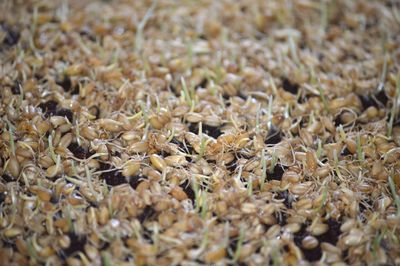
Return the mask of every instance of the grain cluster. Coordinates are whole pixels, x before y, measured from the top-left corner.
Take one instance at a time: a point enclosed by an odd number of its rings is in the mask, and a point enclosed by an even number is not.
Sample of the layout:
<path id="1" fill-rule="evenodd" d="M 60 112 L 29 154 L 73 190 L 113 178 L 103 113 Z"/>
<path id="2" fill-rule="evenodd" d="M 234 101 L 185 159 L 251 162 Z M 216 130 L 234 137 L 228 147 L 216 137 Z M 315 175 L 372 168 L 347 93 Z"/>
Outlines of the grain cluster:
<path id="1" fill-rule="evenodd" d="M 0 164 L 0 265 L 381 265 L 400 265 L 400 3 L 393 0 L 340 0 L 336 1 L 302 0 L 145 1 L 111 0 L 98 1 L 78 0 L 66 1 L 0 0 Z"/>

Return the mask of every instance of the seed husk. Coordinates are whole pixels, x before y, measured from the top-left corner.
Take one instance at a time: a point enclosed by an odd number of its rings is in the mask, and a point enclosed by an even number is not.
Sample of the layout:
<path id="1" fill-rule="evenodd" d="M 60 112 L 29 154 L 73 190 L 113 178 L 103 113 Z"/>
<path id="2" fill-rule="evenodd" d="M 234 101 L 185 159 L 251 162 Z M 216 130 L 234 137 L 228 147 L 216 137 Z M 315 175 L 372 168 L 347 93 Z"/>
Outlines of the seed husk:
<path id="1" fill-rule="evenodd" d="M 5 229 L 3 233 L 5 237 L 9 238 L 13 238 L 18 236 L 22 234 L 23 232 L 24 231 L 20 228 L 16 227 L 13 227 Z"/>
<path id="2" fill-rule="evenodd" d="M 313 249 L 317 247 L 319 243 L 317 239 L 315 237 L 311 236 L 307 236 L 302 240 L 301 244 L 302 242 L 302 247 L 306 249 Z"/>
<path id="3" fill-rule="evenodd" d="M 187 199 L 188 197 L 187 195 L 181 187 L 177 186 L 176 186 L 172 188 L 170 194 L 171 192 L 172 197 L 173 197 L 178 200 L 181 201 Z"/>
<path id="4" fill-rule="evenodd" d="M 153 166 L 157 169 L 161 171 L 163 171 L 167 166 L 167 165 L 164 159 L 158 155 L 154 154 L 150 156 L 150 160 Z"/>

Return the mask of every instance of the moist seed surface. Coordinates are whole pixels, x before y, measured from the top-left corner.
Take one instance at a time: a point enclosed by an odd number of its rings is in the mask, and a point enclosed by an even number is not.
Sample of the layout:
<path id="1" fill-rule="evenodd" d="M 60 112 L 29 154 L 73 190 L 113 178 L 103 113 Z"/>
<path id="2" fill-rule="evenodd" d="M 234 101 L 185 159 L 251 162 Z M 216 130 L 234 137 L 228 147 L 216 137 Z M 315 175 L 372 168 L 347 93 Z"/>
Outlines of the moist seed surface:
<path id="1" fill-rule="evenodd" d="M 0 1 L 0 170 L 0 265 L 400 265 L 400 208 L 400 67 L 400 3 L 390 0 L 286 1 L 270 0 L 179 1 L 167 0 L 143 1 L 114 0 L 106 1 L 67 1 Z"/>

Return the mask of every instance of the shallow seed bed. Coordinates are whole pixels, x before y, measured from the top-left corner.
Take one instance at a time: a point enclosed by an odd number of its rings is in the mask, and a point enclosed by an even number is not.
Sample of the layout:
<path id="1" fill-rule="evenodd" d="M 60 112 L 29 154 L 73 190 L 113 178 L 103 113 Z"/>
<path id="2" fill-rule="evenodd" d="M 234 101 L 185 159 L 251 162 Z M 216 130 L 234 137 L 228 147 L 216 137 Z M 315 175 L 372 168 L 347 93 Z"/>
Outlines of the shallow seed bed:
<path id="1" fill-rule="evenodd" d="M 35 1 L 3 0 L 0 6 L 0 265 L 337 265 L 400 265 L 400 116 L 400 5 L 398 1 L 367 1 L 361 0 L 313 1 L 213 0 L 191 1 L 160 0 L 156 1 Z"/>

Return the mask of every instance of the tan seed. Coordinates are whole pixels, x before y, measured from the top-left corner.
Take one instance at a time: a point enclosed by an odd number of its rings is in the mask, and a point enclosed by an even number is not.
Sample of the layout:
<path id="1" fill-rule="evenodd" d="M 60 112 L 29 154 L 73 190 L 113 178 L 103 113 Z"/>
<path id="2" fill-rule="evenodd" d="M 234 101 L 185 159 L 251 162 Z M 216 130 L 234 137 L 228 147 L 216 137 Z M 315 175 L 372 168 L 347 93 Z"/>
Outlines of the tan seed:
<path id="1" fill-rule="evenodd" d="M 87 244 L 85 244 L 84 249 L 86 254 L 91 261 L 95 261 L 95 259 L 99 257 L 99 253 L 97 249 L 91 245 Z"/>
<path id="2" fill-rule="evenodd" d="M 50 201 L 52 195 L 52 191 L 43 187 L 40 187 L 36 186 L 35 191 L 36 189 L 36 194 L 39 198 L 39 199 L 43 201 L 48 202 Z"/>
<path id="3" fill-rule="evenodd" d="M 61 235 L 59 239 L 58 240 L 59 245 L 63 248 L 64 248 L 64 249 L 69 247 L 71 242 L 71 241 L 68 235 Z"/>
<path id="4" fill-rule="evenodd" d="M 54 116 L 50 117 L 50 123 L 56 128 L 61 125 L 65 124 L 66 122 L 66 121 L 65 117 L 59 116 Z"/>
<path id="5" fill-rule="evenodd" d="M 122 130 L 122 126 L 123 124 L 117 121 L 110 119 L 106 119 L 107 118 L 103 119 L 99 119 L 99 125 L 104 129 L 113 132 L 118 132 Z"/>
<path id="6" fill-rule="evenodd" d="M 353 219 L 349 219 L 341 225 L 340 230 L 343 232 L 347 232 L 349 231 L 356 226 L 356 221 Z"/>
<path id="7" fill-rule="evenodd" d="M 4 233 L 4 236 L 8 238 L 12 238 L 22 234 L 23 232 L 24 231 L 20 228 L 16 227 L 13 227 L 5 229 L 3 233 Z"/>
<path id="8" fill-rule="evenodd" d="M 315 171 L 315 170 L 317 167 L 317 161 L 315 152 L 312 150 L 308 150 L 306 153 L 306 162 L 307 166 L 310 171 Z"/>
<path id="9" fill-rule="evenodd" d="M 311 236 L 307 236 L 302 240 L 301 244 L 302 243 L 303 248 L 308 249 L 313 249 L 317 247 L 319 243 L 317 239 L 315 237 Z"/>
<path id="10" fill-rule="evenodd" d="M 56 253 L 54 249 L 52 247 L 48 246 L 44 247 L 38 252 L 38 254 L 41 258 L 42 257 L 47 258 L 55 254 Z"/>
<path id="11" fill-rule="evenodd" d="M 19 252 L 24 255 L 28 255 L 28 248 L 26 242 L 22 239 L 24 238 L 17 238 L 15 241 L 16 246 Z"/>
<path id="12" fill-rule="evenodd" d="M 13 177 L 17 179 L 20 173 L 20 165 L 17 159 L 17 157 L 12 155 L 9 160 L 8 162 L 7 169 L 11 175 Z"/>
<path id="13" fill-rule="evenodd" d="M 217 262 L 224 258 L 226 255 L 226 249 L 222 247 L 217 247 L 219 248 L 215 248 L 212 250 L 207 251 L 204 256 L 204 261 L 208 264 L 216 263 Z"/>
<path id="14" fill-rule="evenodd" d="M 203 116 L 201 114 L 192 112 L 190 112 L 185 115 L 186 122 L 187 121 L 191 123 L 198 123 L 202 121 L 203 120 Z"/>
<path id="15" fill-rule="evenodd" d="M 64 167 L 60 164 L 55 164 L 57 165 L 53 165 L 48 168 L 47 168 L 46 172 L 46 176 L 50 178 L 52 178 L 58 175 L 62 172 L 63 168 Z"/>
<path id="16" fill-rule="evenodd" d="M 301 227 L 302 226 L 298 223 L 290 223 L 286 225 L 285 225 L 283 229 L 284 230 L 291 233 L 296 233 L 300 231 Z"/>
<path id="17" fill-rule="evenodd" d="M 128 151 L 131 153 L 143 153 L 147 151 L 148 149 L 148 142 L 146 142 L 140 141 L 142 142 L 138 142 L 134 143 L 128 147 Z"/>
<path id="18" fill-rule="evenodd" d="M 188 162 L 187 161 L 185 156 L 181 155 L 172 155 L 165 158 L 165 160 L 166 164 L 170 166 L 177 167 L 187 165 Z"/>
<path id="19" fill-rule="evenodd" d="M 345 144 L 346 142 L 347 149 L 351 152 L 349 153 L 355 154 L 357 151 L 357 146 L 355 141 L 351 139 L 346 139 Z"/>
<path id="20" fill-rule="evenodd" d="M 103 225 L 107 223 L 109 219 L 109 215 L 108 208 L 104 206 L 100 207 L 100 208 L 98 212 L 98 219 L 99 223 Z"/>
<path id="21" fill-rule="evenodd" d="M 158 130 L 162 129 L 164 125 L 160 121 L 157 116 L 153 115 L 149 117 L 149 122 L 151 126 L 155 129 L 159 129 Z"/>
<path id="22" fill-rule="evenodd" d="M 98 137 L 98 135 L 95 130 L 91 127 L 87 126 L 83 127 L 81 127 L 80 130 L 80 135 L 89 140 L 93 140 Z"/>
<path id="23" fill-rule="evenodd" d="M 316 224 L 315 224 L 310 228 L 309 229 L 312 235 L 314 236 L 318 236 L 324 234 L 328 229 L 328 225 L 326 224 L 318 223 Z"/>
<path id="24" fill-rule="evenodd" d="M 156 154 L 154 154 L 150 156 L 150 160 L 153 166 L 160 171 L 163 171 L 167 166 L 167 165 L 164 159 L 158 155 Z"/>
<path id="25" fill-rule="evenodd" d="M 178 200 L 181 201 L 187 199 L 188 197 L 187 195 L 181 187 L 177 186 L 176 186 L 174 187 L 173 187 L 170 193 L 171 193 L 172 197 L 173 197 Z"/>
<path id="26" fill-rule="evenodd" d="M 347 234 L 343 239 L 344 243 L 348 246 L 355 246 L 360 244 L 362 240 L 363 236 L 363 232 L 359 229 L 352 228 L 348 236 Z"/>
<path id="27" fill-rule="evenodd" d="M 59 144 L 57 145 L 67 148 L 72 142 L 73 137 L 72 133 L 68 133 L 66 134 L 61 138 Z"/>
<path id="28" fill-rule="evenodd" d="M 281 231 L 281 226 L 277 224 L 276 224 L 272 226 L 271 226 L 266 233 L 266 235 L 268 239 L 272 239 L 279 235 Z"/>
<path id="29" fill-rule="evenodd" d="M 140 163 L 138 162 L 130 162 L 124 166 L 122 171 L 122 175 L 126 177 L 133 176 L 139 171 L 140 167 Z"/>

